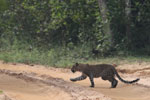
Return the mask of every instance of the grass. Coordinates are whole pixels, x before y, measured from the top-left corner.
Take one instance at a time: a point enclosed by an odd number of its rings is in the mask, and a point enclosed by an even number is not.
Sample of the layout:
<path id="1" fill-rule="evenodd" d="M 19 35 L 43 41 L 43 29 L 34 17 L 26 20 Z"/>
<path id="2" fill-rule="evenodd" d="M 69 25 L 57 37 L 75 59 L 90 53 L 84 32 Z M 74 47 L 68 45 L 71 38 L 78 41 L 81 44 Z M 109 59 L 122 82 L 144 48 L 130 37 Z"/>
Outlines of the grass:
<path id="1" fill-rule="evenodd" d="M 81 57 L 83 56 L 82 51 L 79 50 L 79 51 L 75 53 L 75 50 L 74 53 L 71 53 L 71 51 L 63 48 L 52 49 L 45 51 L 40 51 L 36 49 L 34 49 L 30 51 L 27 49 L 12 49 L 14 48 L 7 50 L 1 50 L 0 53 L 0 60 L 2 60 L 7 63 L 7 62 L 11 62 L 26 63 L 38 64 L 54 66 L 55 67 L 64 67 L 72 65 L 75 62 L 84 61 L 84 58 Z M 80 55 L 79 57 L 77 54 L 77 53 Z M 77 58 L 81 58 L 82 59 L 79 59 Z"/>
<path id="2" fill-rule="evenodd" d="M 128 63 L 141 62 L 149 62 L 150 60 L 150 56 L 136 56 L 130 55 L 126 56 L 122 55 L 117 55 L 106 57 L 96 57 L 92 54 L 90 46 L 85 45 L 83 46 L 73 47 L 69 48 L 59 47 L 52 48 L 48 50 L 40 50 L 36 48 L 32 48 L 32 50 L 29 49 L 28 46 L 24 45 L 18 45 L 16 42 L 16 44 L 7 48 L 0 48 L 0 60 L 2 60 L 7 63 L 8 62 L 13 62 L 29 64 L 35 64 L 46 65 L 56 67 L 69 67 L 76 62 L 83 63 L 97 64 L 99 63 L 118 64 Z"/>
<path id="3" fill-rule="evenodd" d="M 0 90 L 0 94 L 4 93 L 2 92 L 4 91 Z"/>
<path id="4" fill-rule="evenodd" d="M 102 63 L 115 64 L 119 65 L 120 64 L 130 64 L 144 62 L 150 62 L 150 57 L 143 56 L 141 57 L 137 56 L 139 57 L 135 56 L 127 56 L 125 57 L 121 56 L 123 57 L 119 56 L 114 56 L 114 57 L 100 58 L 96 60 L 92 61 L 89 62 L 95 64 Z"/>
<path id="5" fill-rule="evenodd" d="M 0 60 L 2 60 L 5 62 L 14 62 L 30 64 L 38 64 L 51 66 L 58 67 L 68 67 L 75 63 L 75 62 L 84 63 L 96 64 L 100 63 L 117 64 L 129 63 L 142 62 L 148 62 L 150 61 L 150 57 L 148 56 L 117 56 L 101 57 L 97 58 L 93 56 L 88 52 L 90 51 L 85 51 L 84 47 L 82 48 L 76 48 L 72 50 L 70 50 L 63 48 L 58 48 L 52 49 L 45 51 L 40 51 L 36 49 L 34 49 L 30 51 L 26 49 L 14 49 L 2 51 L 1 49 L 0 56 Z"/>

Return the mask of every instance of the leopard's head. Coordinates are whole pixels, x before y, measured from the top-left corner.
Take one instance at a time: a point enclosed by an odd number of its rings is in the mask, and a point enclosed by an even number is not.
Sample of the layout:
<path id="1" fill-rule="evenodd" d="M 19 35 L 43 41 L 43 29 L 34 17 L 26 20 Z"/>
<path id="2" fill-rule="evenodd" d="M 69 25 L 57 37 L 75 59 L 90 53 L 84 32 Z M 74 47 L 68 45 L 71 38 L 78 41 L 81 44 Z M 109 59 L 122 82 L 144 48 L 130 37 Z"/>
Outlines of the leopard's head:
<path id="1" fill-rule="evenodd" d="M 80 64 L 76 63 L 72 66 L 71 70 L 74 74 L 76 71 L 80 71 L 77 69 L 79 69 L 79 65 Z"/>

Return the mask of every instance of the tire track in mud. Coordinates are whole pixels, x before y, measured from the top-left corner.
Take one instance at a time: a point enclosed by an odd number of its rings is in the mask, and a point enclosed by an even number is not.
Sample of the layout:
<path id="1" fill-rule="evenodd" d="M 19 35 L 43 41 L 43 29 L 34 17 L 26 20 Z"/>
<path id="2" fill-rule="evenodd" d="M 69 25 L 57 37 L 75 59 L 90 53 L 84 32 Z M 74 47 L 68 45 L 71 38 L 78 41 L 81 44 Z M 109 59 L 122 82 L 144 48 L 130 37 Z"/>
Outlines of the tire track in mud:
<path id="1" fill-rule="evenodd" d="M 132 74 L 138 72 L 141 74 L 139 75 L 150 75 L 150 71 L 148 72 L 145 71 L 150 70 L 149 66 L 148 68 L 136 69 L 131 69 L 133 70 L 129 69 L 117 69 L 117 71 L 121 73 Z"/>
<path id="2" fill-rule="evenodd" d="M 73 83 L 69 81 L 69 78 L 79 76 L 80 73 L 71 74 L 70 69 L 55 68 L 51 67 L 47 68 L 43 66 L 37 65 L 34 66 L 34 67 L 22 64 L 14 64 L 16 65 L 10 64 L 1 64 L 0 67 L 1 71 L 0 72 L 0 77 L 2 73 L 3 74 L 7 75 L 10 77 L 15 77 L 20 80 L 24 80 L 28 83 L 26 84 L 42 83 L 46 85 L 51 87 L 51 86 L 55 88 L 53 89 L 59 88 L 60 91 L 64 91 L 66 94 L 70 95 L 72 99 L 68 99 L 71 100 L 106 100 L 111 98 L 113 100 L 150 100 L 150 87 L 149 89 L 150 83 L 149 85 L 150 80 L 149 76 L 150 74 L 147 75 L 145 72 L 149 72 L 150 71 L 147 65 L 145 68 L 141 69 L 140 68 L 142 67 L 138 67 L 138 69 L 136 69 L 136 65 L 134 68 L 129 66 L 133 66 L 135 65 L 130 65 L 128 66 L 126 71 L 122 73 L 119 71 L 123 79 L 131 80 L 135 78 L 140 77 L 141 79 L 138 83 L 129 85 L 121 82 L 120 81 L 116 89 L 110 89 L 110 83 L 106 81 L 104 81 L 98 78 L 99 79 L 95 79 L 95 83 L 96 85 L 94 89 L 89 88 L 90 83 L 88 79 L 79 82 Z M 122 68 L 126 68 L 126 66 L 120 66 L 122 67 L 120 68 L 118 66 L 117 70 L 123 70 L 121 68 Z M 55 99 L 58 100 L 69 100 L 67 99 Z M 102 99 L 97 98 L 97 95 L 101 97 Z M 26 78 L 26 76 L 30 77 L 32 78 Z M 36 99 L 29 99 L 32 100 L 38 100 Z M 143 72 L 143 75 L 141 75 L 141 72 Z M 34 80 L 33 78 L 37 79 L 39 80 Z M 40 100 L 44 100 L 42 99 L 37 99 Z M 19 99 L 17 100 L 21 100 L 23 99 Z M 8 74 L 11 73 L 12 75 Z M 23 79 L 21 78 L 24 77 Z M 101 94 L 103 93 L 104 95 Z M 25 74 L 25 78 L 24 76 Z"/>
<path id="3" fill-rule="evenodd" d="M 3 93 L 0 94 L 0 100 L 14 100 L 16 99 L 12 99 L 12 98 L 7 95 L 9 94 L 7 94 L 3 92 Z"/>
<path id="4" fill-rule="evenodd" d="M 0 72 L 0 74 L 4 74 L 8 75 L 12 77 L 16 77 L 17 79 L 21 79 L 26 81 L 27 82 L 35 82 L 42 83 L 47 85 L 52 86 L 59 88 L 64 91 L 71 95 L 72 97 L 72 99 L 70 100 L 111 100 L 111 99 L 107 97 L 102 94 L 95 91 L 90 90 L 82 86 L 75 84 L 67 82 L 62 79 L 58 78 L 54 78 L 50 76 L 46 75 L 42 75 L 38 76 L 37 74 L 32 72 L 33 73 L 21 72 L 17 72 L 9 70 L 1 69 Z"/>

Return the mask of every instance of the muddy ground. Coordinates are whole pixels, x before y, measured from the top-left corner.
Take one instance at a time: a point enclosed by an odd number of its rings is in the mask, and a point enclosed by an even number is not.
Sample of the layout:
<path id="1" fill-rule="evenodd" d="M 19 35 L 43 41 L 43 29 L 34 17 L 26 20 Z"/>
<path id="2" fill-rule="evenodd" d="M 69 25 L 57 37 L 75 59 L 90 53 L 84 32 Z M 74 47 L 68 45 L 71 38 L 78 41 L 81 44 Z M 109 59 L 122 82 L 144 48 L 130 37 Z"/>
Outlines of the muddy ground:
<path id="1" fill-rule="evenodd" d="M 125 84 L 119 81 L 118 87 L 114 89 L 110 88 L 111 84 L 107 81 L 104 81 L 99 78 L 95 79 L 95 88 L 91 88 L 89 87 L 90 83 L 88 79 L 78 82 L 72 82 L 71 83 L 69 79 L 80 75 L 82 73 L 76 73 L 74 74 L 70 72 L 70 69 L 54 68 L 50 67 L 46 67 L 38 65 L 30 66 L 30 65 L 7 63 L 0 62 L 0 90 L 4 92 L 0 94 L 0 100 L 150 100 L 150 65 L 147 63 L 143 63 L 137 64 L 139 63 L 131 64 L 123 64 L 116 67 L 121 77 L 127 80 L 131 80 L 136 78 L 139 77 L 140 81 L 135 84 Z M 7 98 L 5 97 L 9 97 L 9 99 Z"/>

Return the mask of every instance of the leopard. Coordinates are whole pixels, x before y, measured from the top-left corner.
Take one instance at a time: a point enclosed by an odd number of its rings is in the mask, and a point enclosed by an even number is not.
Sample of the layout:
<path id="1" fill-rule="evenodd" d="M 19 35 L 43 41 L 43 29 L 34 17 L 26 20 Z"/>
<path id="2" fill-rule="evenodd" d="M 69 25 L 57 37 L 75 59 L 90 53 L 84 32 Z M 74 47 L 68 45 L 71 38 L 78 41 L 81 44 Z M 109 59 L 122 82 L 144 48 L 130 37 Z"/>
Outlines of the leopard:
<path id="1" fill-rule="evenodd" d="M 108 80 L 111 84 L 111 88 L 116 88 L 117 84 L 118 84 L 118 80 L 115 79 L 115 76 L 122 82 L 124 83 L 131 84 L 139 81 L 140 79 L 141 78 L 134 79 L 136 80 L 129 81 L 122 79 L 113 65 L 109 64 L 98 64 L 92 65 L 79 63 L 75 63 L 72 67 L 71 70 L 73 73 L 77 72 L 77 71 L 82 73 L 81 76 L 74 78 L 70 78 L 70 81 L 74 82 L 84 80 L 85 80 L 88 76 L 91 83 L 90 87 L 95 87 L 94 80 L 94 78 L 99 78 L 100 76 L 102 80 Z"/>

